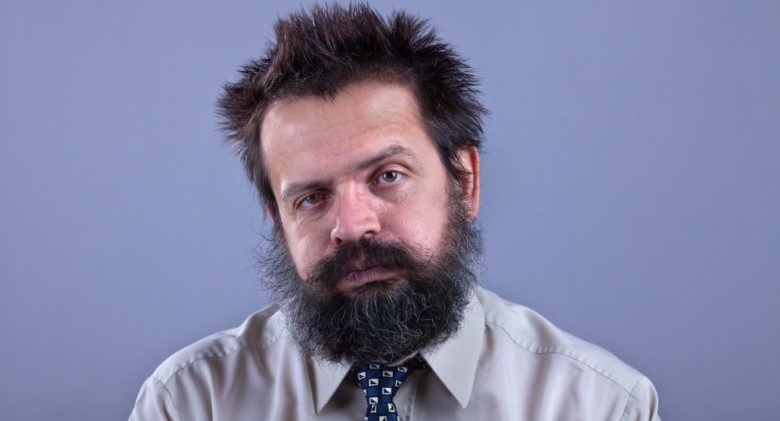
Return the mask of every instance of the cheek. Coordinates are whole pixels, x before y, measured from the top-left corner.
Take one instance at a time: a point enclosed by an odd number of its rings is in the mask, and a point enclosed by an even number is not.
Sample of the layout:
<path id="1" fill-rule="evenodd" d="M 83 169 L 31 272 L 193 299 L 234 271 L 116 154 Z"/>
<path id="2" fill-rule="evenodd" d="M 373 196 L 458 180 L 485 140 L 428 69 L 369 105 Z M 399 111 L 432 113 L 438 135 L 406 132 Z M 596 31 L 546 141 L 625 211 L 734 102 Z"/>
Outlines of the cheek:
<path id="1" fill-rule="evenodd" d="M 435 253 L 447 223 L 448 213 L 448 202 L 447 195 L 435 190 L 422 195 L 416 195 L 413 200 L 406 201 L 404 205 L 389 213 L 385 228 L 393 232 L 398 239 L 411 245 L 421 247 Z"/>
<path id="2" fill-rule="evenodd" d="M 285 237 L 289 251 L 298 274 L 302 278 L 308 277 L 310 269 L 318 262 L 321 257 L 319 248 L 317 248 L 317 242 L 313 240 L 312 235 L 301 235 L 294 230 L 285 232 Z"/>
<path id="3" fill-rule="evenodd" d="M 308 272 L 307 268 L 311 266 L 309 263 L 310 257 L 305 255 L 306 247 L 301 247 L 297 245 L 290 248 L 294 264 L 296 268 L 298 274 L 303 280 L 308 276 Z"/>

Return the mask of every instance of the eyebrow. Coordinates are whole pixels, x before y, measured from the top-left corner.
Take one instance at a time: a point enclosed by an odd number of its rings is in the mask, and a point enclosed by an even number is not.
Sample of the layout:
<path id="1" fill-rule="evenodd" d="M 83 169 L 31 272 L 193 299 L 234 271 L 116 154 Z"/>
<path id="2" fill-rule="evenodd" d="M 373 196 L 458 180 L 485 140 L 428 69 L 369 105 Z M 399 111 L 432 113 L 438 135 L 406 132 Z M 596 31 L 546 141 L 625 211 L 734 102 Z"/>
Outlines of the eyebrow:
<path id="1" fill-rule="evenodd" d="M 357 163 L 353 168 L 355 170 L 364 170 L 373 166 L 389 158 L 397 156 L 404 156 L 416 162 L 416 158 L 411 150 L 400 145 L 391 145 L 373 156 Z M 314 181 L 304 181 L 291 183 L 282 194 L 282 201 L 288 202 L 294 197 L 305 191 L 321 188 L 330 182 L 327 180 L 316 180 Z"/>
<path id="2" fill-rule="evenodd" d="M 410 149 L 399 145 L 392 145 L 389 146 L 372 157 L 358 163 L 353 167 L 357 170 L 364 170 L 375 165 L 388 158 L 396 156 L 404 156 L 415 161 L 417 159 Z"/>

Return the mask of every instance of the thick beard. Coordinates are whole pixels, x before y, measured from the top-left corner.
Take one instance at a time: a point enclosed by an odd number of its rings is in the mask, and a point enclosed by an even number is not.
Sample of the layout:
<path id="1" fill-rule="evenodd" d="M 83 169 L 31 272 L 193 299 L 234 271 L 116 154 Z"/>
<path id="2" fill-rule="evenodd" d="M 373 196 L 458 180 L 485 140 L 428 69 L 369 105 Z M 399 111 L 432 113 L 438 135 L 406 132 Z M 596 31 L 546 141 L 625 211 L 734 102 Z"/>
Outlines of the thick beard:
<path id="1" fill-rule="evenodd" d="M 271 236 L 259 263 L 266 286 L 286 316 L 290 332 L 303 351 L 317 358 L 333 361 L 391 363 L 399 361 L 415 353 L 436 348 L 459 330 L 473 288 L 477 282 L 475 268 L 482 253 L 482 237 L 477 227 L 469 221 L 461 201 L 451 194 L 449 220 L 437 254 L 397 242 L 389 243 L 366 239 L 356 243 L 343 244 L 333 253 L 320 261 L 307 279 L 301 279 L 285 246 L 275 235 Z M 381 281 L 369 283 L 347 295 L 337 290 L 336 283 L 345 273 L 345 267 L 356 258 L 362 258 L 367 266 L 379 266 L 400 272 L 403 279 L 392 284 Z M 414 256 L 428 256 L 425 260 Z"/>

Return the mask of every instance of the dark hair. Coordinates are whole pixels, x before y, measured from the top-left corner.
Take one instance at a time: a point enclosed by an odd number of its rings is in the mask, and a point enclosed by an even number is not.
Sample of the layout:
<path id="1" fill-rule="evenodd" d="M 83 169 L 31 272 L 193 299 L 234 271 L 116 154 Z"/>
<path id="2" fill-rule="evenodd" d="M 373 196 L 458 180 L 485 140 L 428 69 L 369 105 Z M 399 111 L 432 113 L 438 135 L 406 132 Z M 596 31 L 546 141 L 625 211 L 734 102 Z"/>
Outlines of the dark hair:
<path id="1" fill-rule="evenodd" d="M 276 39 L 259 59 L 249 61 L 240 70 L 241 77 L 237 82 L 226 84 L 217 105 L 228 142 L 235 143 L 249 178 L 256 186 L 264 203 L 278 220 L 278 208 L 264 166 L 261 150 L 260 128 L 265 111 L 274 100 L 284 97 L 307 96 L 333 97 L 348 84 L 365 79 L 404 83 L 416 94 L 426 131 L 436 143 L 441 159 L 453 179 L 462 180 L 464 175 L 456 151 L 466 147 L 479 147 L 483 136 L 482 119 L 485 110 L 478 100 L 477 80 L 464 60 L 447 44 L 440 40 L 426 21 L 402 11 L 396 12 L 388 19 L 384 19 L 367 4 L 351 4 L 347 6 L 334 4 L 326 6 L 316 5 L 308 11 L 302 10 L 277 21 L 275 25 Z"/>

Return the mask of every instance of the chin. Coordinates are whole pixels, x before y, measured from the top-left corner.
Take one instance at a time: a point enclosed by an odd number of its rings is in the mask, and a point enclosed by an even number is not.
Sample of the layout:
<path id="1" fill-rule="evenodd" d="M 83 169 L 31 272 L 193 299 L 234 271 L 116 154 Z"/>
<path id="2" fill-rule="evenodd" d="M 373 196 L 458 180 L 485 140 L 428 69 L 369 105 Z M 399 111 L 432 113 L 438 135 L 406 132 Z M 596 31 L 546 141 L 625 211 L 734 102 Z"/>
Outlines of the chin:
<path id="1" fill-rule="evenodd" d="M 403 278 L 392 278 L 373 281 L 344 292 L 344 295 L 354 299 L 361 300 L 392 299 L 397 296 L 400 292 L 408 286 L 407 280 Z"/>

